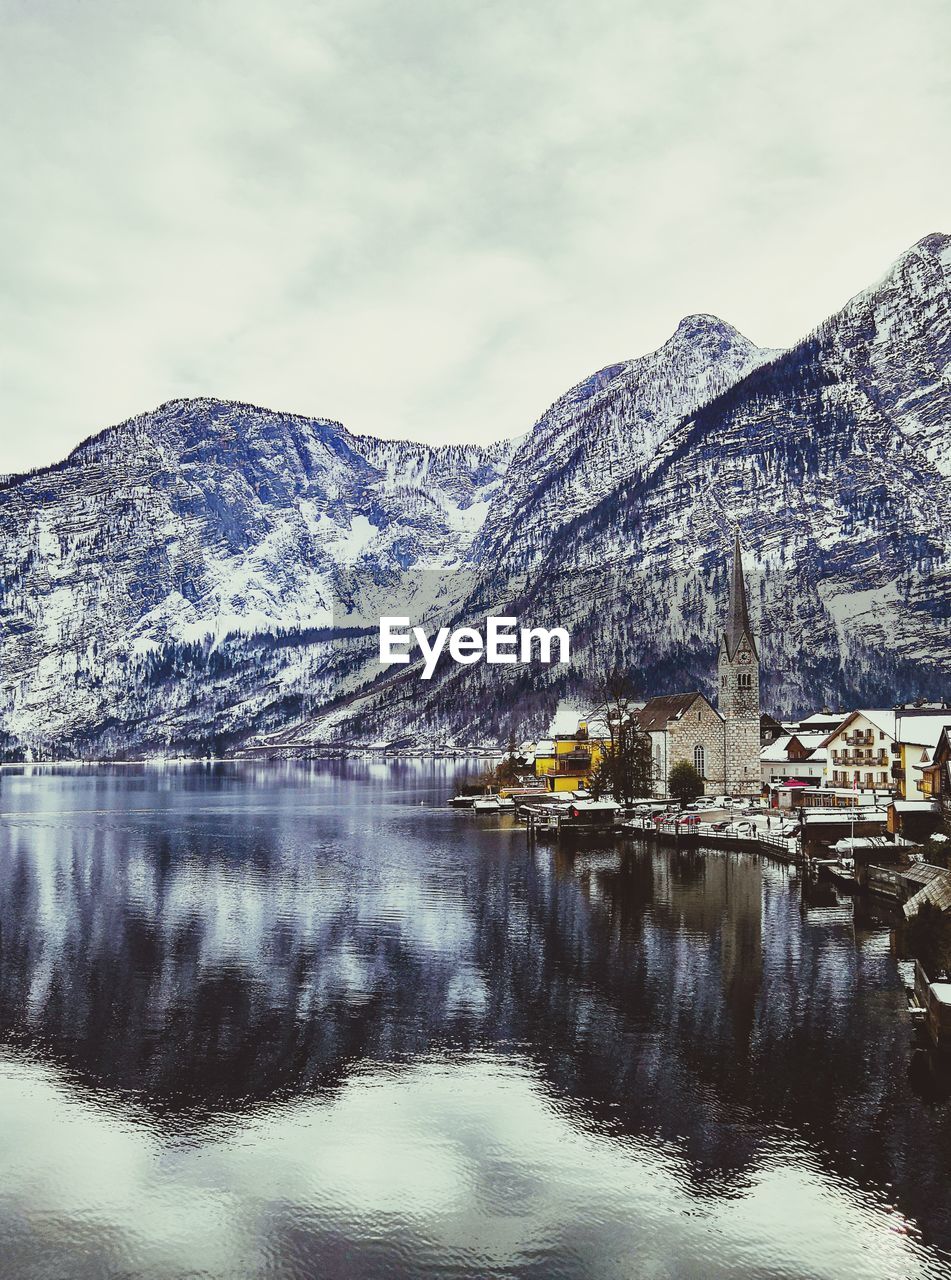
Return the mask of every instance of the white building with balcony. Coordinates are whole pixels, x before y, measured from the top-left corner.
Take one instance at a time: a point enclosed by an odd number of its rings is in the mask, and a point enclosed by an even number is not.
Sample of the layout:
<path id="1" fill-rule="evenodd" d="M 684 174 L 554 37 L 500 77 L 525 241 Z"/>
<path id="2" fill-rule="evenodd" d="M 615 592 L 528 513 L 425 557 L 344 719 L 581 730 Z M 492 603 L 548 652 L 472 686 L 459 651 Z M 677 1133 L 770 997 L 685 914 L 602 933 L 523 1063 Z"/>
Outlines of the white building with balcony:
<path id="1" fill-rule="evenodd" d="M 827 757 L 825 768 L 825 785 L 831 788 L 853 788 L 868 791 L 897 791 L 899 780 L 894 769 L 901 769 L 901 757 L 896 738 L 896 712 L 887 710 L 865 709 L 851 712 L 824 741 Z"/>
<path id="2" fill-rule="evenodd" d="M 926 796 L 921 786 L 924 769 L 946 723 L 951 727 L 951 707 L 909 707 L 890 710 L 865 709 L 852 712 L 823 742 L 828 754 L 825 775 L 826 786 L 853 788 L 869 791 L 888 790 L 904 800 L 919 800 Z"/>

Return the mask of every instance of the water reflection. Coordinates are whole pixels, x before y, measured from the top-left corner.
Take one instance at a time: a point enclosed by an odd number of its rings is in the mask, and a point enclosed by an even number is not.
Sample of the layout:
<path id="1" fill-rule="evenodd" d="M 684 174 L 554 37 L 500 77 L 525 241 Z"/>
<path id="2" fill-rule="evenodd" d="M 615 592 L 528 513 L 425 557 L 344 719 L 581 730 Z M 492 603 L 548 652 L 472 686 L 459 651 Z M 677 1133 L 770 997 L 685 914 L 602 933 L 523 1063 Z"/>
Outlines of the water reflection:
<path id="1" fill-rule="evenodd" d="M 568 858 L 527 844 L 509 819 L 479 819 L 440 806 L 451 782 L 441 767 L 356 764 L 3 776 L 0 863 L 0 1120 L 4 1127 L 0 1256 L 17 1259 L 14 1275 L 545 1275 L 940 1275 L 950 1242 L 948 1105 L 927 1106 L 909 1086 L 910 1035 L 886 927 L 855 920 L 848 904 L 803 900 L 788 871 L 746 856 L 604 850 Z"/>

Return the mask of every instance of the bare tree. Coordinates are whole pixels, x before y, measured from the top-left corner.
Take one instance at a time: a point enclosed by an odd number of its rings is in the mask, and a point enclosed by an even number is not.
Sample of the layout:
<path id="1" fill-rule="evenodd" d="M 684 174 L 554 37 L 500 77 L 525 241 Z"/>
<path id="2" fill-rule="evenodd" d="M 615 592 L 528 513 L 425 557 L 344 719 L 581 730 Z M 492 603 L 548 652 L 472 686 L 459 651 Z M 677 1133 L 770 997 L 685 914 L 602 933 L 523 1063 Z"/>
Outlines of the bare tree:
<path id="1" fill-rule="evenodd" d="M 605 723 L 607 741 L 602 758 L 592 780 L 593 790 L 597 796 L 609 790 L 618 803 L 628 805 L 637 797 L 651 794 L 653 780 L 650 736 L 641 730 L 637 716 L 640 704 L 636 699 L 631 681 L 626 674 L 616 668 L 596 676 L 594 683 L 595 700 L 591 720 Z"/>

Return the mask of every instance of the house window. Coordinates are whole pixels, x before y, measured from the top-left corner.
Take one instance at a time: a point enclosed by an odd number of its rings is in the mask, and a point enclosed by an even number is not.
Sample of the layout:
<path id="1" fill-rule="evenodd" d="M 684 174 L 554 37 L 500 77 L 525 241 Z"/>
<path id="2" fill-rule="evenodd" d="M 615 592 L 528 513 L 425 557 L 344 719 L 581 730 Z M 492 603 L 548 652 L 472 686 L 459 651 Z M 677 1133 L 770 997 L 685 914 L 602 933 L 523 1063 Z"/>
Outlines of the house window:
<path id="1" fill-rule="evenodd" d="M 705 777 L 705 750 L 703 746 L 698 744 L 694 750 L 694 766 L 697 772 L 701 777 Z"/>

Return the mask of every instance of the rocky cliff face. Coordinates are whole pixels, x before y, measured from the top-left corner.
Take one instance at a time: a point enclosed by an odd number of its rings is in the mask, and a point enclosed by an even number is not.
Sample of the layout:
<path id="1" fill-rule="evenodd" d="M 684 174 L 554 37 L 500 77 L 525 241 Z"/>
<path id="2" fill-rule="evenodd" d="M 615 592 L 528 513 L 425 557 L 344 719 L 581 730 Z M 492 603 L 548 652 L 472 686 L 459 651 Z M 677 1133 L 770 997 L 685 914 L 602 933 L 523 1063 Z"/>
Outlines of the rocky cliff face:
<path id="1" fill-rule="evenodd" d="M 234 742 L 277 729 L 294 739 L 391 737 L 414 726 L 461 740 L 544 727 L 560 697 L 580 697 L 591 664 L 628 664 L 645 693 L 711 686 L 732 526 L 741 527 L 763 657 L 765 702 L 777 712 L 824 702 L 879 702 L 944 690 L 951 665 L 950 448 L 945 427 L 951 417 L 951 237 L 929 236 L 903 255 L 888 275 L 786 353 L 764 351 L 712 316 L 692 316 L 653 354 L 602 370 L 558 400 L 520 444 L 441 449 L 354 437 L 336 424 L 213 401 L 176 402 L 89 440 L 55 469 L 9 480 L 0 492 L 3 725 L 9 745 L 111 752 Z M 568 668 L 443 667 L 430 685 L 411 678 L 375 686 L 376 617 L 386 612 L 475 621 L 488 610 L 572 627 L 577 660 Z"/>
<path id="2" fill-rule="evenodd" d="M 505 479 L 473 544 L 470 560 L 502 571 L 513 580 L 530 573 L 561 540 L 565 528 L 621 484 L 639 474 L 681 421 L 776 353 L 756 347 L 732 327 L 709 315 L 685 317 L 669 340 L 649 355 L 605 368 L 561 397 L 543 416 L 514 453 Z"/>
<path id="3" fill-rule="evenodd" d="M 439 589 L 467 550 L 503 477 L 512 446 L 428 448 L 419 445 L 355 437 L 335 423 L 269 412 L 249 406 L 208 400 L 171 403 L 86 441 L 58 467 L 10 480 L 0 492 L 3 729 L 9 736 L 42 751 L 60 741 L 107 752 L 240 736 L 253 725 L 282 723 L 285 715 L 316 704 L 348 666 L 350 641 L 398 590 L 416 596 L 431 590 L 418 612 L 448 603 Z"/>
<path id="4" fill-rule="evenodd" d="M 630 449 L 628 473 L 619 484 L 573 509 L 547 542 L 537 532 L 491 544 L 492 530 L 484 529 L 476 545 L 493 545 L 463 615 L 514 610 L 525 620 L 567 625 L 578 643 L 573 670 L 445 669 L 441 687 L 413 686 L 413 713 L 457 732 L 464 727 L 454 708 L 466 705 L 468 732 L 520 731 L 527 716 L 543 729 L 562 698 L 583 705 L 585 679 L 595 667 L 620 663 L 632 671 L 643 695 L 698 687 L 713 694 L 715 647 L 727 593 L 727 563 L 732 527 L 741 527 L 763 662 L 764 705 L 779 714 L 819 704 L 890 704 L 899 698 L 947 693 L 951 667 L 951 551 L 947 444 L 942 426 L 951 419 L 951 237 L 931 236 L 907 251 L 881 283 L 859 296 L 787 353 L 750 353 L 731 384 L 651 438 L 649 449 Z M 373 707 L 368 720 L 394 730 L 409 711 L 399 684 Z M 538 504 L 525 500 L 511 525 L 531 530 Z M 612 420 L 611 385 L 616 373 L 604 380 L 600 416 Z M 618 420 L 634 421 L 629 411 L 618 409 Z M 347 722 L 338 715 L 332 722 L 346 733 Z"/>

